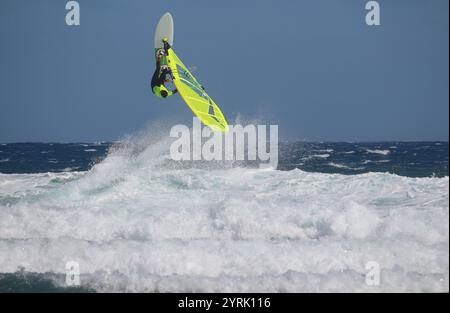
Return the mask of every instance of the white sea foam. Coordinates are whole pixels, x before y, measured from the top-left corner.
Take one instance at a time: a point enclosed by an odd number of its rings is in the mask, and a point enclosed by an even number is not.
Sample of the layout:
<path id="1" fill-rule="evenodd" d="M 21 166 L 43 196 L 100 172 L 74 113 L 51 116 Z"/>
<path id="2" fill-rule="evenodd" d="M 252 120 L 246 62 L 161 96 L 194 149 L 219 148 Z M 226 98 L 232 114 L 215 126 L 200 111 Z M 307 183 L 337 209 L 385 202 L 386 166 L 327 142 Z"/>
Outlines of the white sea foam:
<path id="1" fill-rule="evenodd" d="M 83 151 L 88 152 L 95 152 L 98 150 L 96 149 L 86 149 Z"/>
<path id="2" fill-rule="evenodd" d="M 390 152 L 390 150 L 386 150 L 374 149 L 366 149 L 366 152 L 369 153 L 383 155 L 388 155 Z"/>
<path id="3" fill-rule="evenodd" d="M 174 169 L 166 165 L 169 143 L 165 140 L 149 143 L 148 136 L 127 139 L 111 151 L 107 158 L 87 172 L 32 174 L 0 174 L 0 272 L 14 272 L 22 265 L 27 271 L 64 273 L 66 261 L 79 261 L 83 283 L 101 291 L 298 291 L 449 291 L 449 178 L 409 178 L 383 173 L 349 175 L 310 173 L 299 170 L 285 171 L 238 168 L 211 170 L 204 168 Z M 381 286 L 365 285 L 365 263 L 376 260 L 381 266 Z"/>
<path id="4" fill-rule="evenodd" d="M 357 168 L 352 167 L 342 164 L 333 162 L 329 162 L 328 164 L 327 162 L 327 165 L 333 167 L 342 169 L 357 170 L 362 170 L 365 168 L 363 167 L 355 167 Z"/>
<path id="5" fill-rule="evenodd" d="M 313 151 L 321 153 L 326 152 L 326 153 L 330 153 L 334 152 L 334 149 L 328 148 L 330 149 L 321 149 L 313 150 Z"/>
<path id="6" fill-rule="evenodd" d="M 384 159 L 382 160 L 365 160 L 361 162 L 362 164 L 377 163 L 388 163 L 391 161 L 389 160 Z"/>
<path id="7" fill-rule="evenodd" d="M 315 155 L 311 155 L 304 158 L 304 160 L 317 159 L 326 159 L 330 157 L 330 154 L 313 154 Z"/>

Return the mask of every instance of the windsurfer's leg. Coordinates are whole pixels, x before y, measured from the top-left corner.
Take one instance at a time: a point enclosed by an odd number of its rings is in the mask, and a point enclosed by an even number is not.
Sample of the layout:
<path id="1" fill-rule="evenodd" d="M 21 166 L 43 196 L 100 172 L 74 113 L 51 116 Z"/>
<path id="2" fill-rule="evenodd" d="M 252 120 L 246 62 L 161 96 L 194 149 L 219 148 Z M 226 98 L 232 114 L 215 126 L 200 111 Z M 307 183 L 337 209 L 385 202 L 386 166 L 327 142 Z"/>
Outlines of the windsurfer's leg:
<path id="1" fill-rule="evenodd" d="M 169 76 L 172 81 L 173 79 L 172 73 L 170 69 L 167 65 L 162 65 L 161 67 L 161 71 L 160 78 L 163 78 L 161 79 L 166 80 L 167 76 Z"/>

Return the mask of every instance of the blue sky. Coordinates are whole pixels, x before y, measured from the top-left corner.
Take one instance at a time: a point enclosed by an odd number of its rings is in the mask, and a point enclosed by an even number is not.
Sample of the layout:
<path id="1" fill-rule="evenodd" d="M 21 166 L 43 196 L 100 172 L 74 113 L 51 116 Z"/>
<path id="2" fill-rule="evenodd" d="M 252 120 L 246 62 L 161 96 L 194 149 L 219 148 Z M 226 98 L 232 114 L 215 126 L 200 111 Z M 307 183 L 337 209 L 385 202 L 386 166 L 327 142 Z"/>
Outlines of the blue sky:
<path id="1" fill-rule="evenodd" d="M 1 0 L 0 5 L 0 142 L 43 141 L 83 141 L 114 140 L 152 124 L 167 121 L 191 124 L 192 113 L 177 95 L 166 100 L 157 99 L 150 93 L 149 82 L 154 69 L 153 50 L 154 29 L 160 16 L 167 11 L 172 13 L 175 23 L 174 49 L 187 65 L 196 67 L 195 74 L 222 109 L 230 123 L 240 116 L 242 121 L 257 121 L 279 125 L 281 139 L 333 141 L 430 140 L 448 140 L 449 83 L 448 0 L 379 0 L 381 8 L 381 27 L 368 27 L 365 23 L 365 1 L 356 0 L 256 1 L 234 1 L 80 0 L 81 24 L 78 28 L 65 25 L 65 0 Z"/>

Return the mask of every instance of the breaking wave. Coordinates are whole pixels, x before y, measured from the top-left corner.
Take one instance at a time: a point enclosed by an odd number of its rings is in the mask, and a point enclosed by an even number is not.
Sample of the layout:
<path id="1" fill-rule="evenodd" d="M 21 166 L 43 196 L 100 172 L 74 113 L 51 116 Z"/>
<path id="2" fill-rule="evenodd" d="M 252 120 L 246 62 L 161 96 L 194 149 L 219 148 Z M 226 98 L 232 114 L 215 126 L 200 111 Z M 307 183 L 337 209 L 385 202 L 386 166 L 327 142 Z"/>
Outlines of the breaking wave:
<path id="1" fill-rule="evenodd" d="M 41 274 L 54 280 L 54 284 L 64 284 L 63 275 L 67 261 L 77 261 L 80 266 L 82 286 L 99 291 L 144 291 L 173 292 L 182 291 L 226 292 L 379 291 L 449 291 L 449 178 L 410 178 L 384 173 L 349 175 L 312 173 L 299 170 L 283 171 L 266 169 L 222 167 L 211 169 L 206 166 L 180 168 L 169 162 L 169 139 L 154 138 L 144 133 L 124 140 L 113 146 L 107 157 L 88 171 L 38 174 L 0 174 L 0 273 L 15 273 L 22 271 Z M 378 287 L 365 285 L 366 262 L 376 261 L 381 267 L 381 283 Z"/>

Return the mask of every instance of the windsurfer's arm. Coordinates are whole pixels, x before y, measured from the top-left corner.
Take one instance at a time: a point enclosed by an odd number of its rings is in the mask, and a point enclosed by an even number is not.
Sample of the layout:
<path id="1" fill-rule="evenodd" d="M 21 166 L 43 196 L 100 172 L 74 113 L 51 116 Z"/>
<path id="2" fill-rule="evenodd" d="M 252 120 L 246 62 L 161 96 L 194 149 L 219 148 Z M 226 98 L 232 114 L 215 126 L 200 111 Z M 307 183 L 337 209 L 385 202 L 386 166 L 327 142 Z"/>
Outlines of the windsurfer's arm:
<path id="1" fill-rule="evenodd" d="M 171 47 L 171 46 L 167 40 L 167 38 L 163 38 L 163 41 L 164 49 L 166 53 L 166 55 L 168 55 L 168 51 Z"/>

